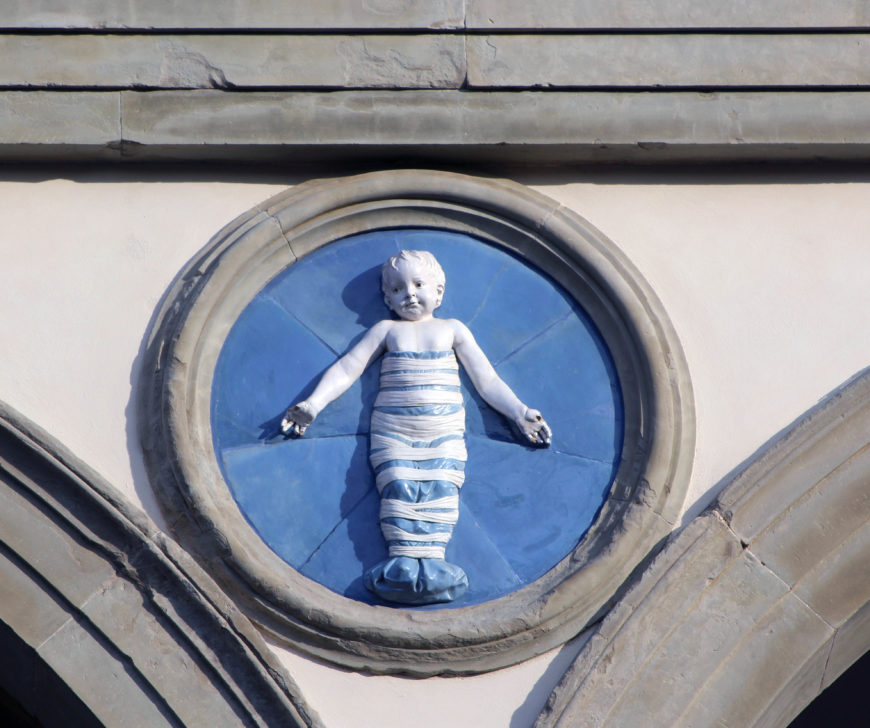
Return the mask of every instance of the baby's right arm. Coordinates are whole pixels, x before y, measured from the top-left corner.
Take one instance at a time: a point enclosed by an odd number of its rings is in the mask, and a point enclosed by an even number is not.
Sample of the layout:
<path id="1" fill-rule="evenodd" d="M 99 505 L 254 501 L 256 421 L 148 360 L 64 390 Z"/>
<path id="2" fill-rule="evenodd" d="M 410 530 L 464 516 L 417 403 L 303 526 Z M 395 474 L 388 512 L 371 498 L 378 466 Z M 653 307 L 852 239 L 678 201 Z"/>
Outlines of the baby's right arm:
<path id="1" fill-rule="evenodd" d="M 387 334 L 393 322 L 385 319 L 369 329 L 361 340 L 331 366 L 325 372 L 312 393 L 307 399 L 288 408 L 281 423 L 281 429 L 284 434 L 294 437 L 300 437 L 324 407 L 347 390 L 376 359 L 383 353 Z"/>

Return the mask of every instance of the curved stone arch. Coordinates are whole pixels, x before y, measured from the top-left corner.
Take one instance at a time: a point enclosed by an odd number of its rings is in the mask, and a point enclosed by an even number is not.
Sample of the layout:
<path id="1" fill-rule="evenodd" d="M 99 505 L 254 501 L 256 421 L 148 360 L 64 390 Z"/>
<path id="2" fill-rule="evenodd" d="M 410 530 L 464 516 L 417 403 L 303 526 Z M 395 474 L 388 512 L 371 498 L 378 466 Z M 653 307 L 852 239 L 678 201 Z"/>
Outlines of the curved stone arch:
<path id="1" fill-rule="evenodd" d="M 536 724 L 537 728 L 576 726 L 698 726 L 703 725 L 784 726 L 870 648 L 870 490 L 866 487 L 870 477 L 870 370 L 865 370 L 792 425 L 777 441 L 754 458 L 725 488 L 714 506 L 673 537 L 632 588 L 604 620 L 562 680 Z"/>
<path id="2" fill-rule="evenodd" d="M 315 726 L 320 724 L 251 624 L 178 546 L 161 534 L 148 519 L 125 503 L 123 497 L 46 433 L 9 408 L 0 403 L 0 650 L 6 657 L 0 670 L 4 690 L 43 725 L 254 726 L 278 725 Z"/>
<path id="3" fill-rule="evenodd" d="M 516 183 L 427 170 L 393 170 L 331 180 L 313 180 L 275 196 L 230 223 L 185 267 L 168 293 L 149 334 L 141 406 L 143 445 L 149 474 L 174 533 L 257 623 L 275 637 L 324 660 L 371 672 L 425 675 L 480 673 L 520 662 L 572 638 L 602 613 L 636 565 L 673 529 L 686 493 L 694 449 L 694 406 L 689 374 L 679 341 L 655 293 L 618 247 L 578 215 L 550 199 Z M 429 228 L 463 233 L 511 252 L 552 277 L 592 317 L 613 357 L 625 404 L 625 433 L 621 460 L 607 502 L 577 548 L 537 581 L 501 598 L 459 609 L 423 612 L 368 605 L 342 596 L 300 575 L 263 543 L 236 506 L 214 455 L 208 395 L 221 345 L 245 305 L 282 270 L 316 249 L 352 234 L 403 227 Z"/>

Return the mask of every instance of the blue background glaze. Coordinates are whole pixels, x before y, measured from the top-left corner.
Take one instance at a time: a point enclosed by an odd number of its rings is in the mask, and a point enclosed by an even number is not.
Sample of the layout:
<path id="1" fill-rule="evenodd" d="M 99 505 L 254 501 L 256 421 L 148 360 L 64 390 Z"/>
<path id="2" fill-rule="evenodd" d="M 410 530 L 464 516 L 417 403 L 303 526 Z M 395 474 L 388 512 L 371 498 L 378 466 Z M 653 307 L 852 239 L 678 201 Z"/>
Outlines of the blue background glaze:
<path id="1" fill-rule="evenodd" d="M 505 420 L 482 402 L 463 372 L 469 457 L 460 502 L 460 515 L 446 558 L 464 568 L 471 584 L 467 593 L 454 603 L 415 608 L 438 609 L 475 604 L 504 595 L 536 580 L 568 554 L 588 529 L 604 501 L 620 457 L 623 413 L 615 370 L 601 338 L 583 311 L 549 278 L 508 253 L 464 235 L 442 231 L 406 229 L 359 234 L 322 247 L 278 275 L 242 312 L 224 343 L 215 372 L 212 394 L 212 425 L 215 449 L 228 485 L 241 510 L 265 543 L 300 573 L 345 596 L 370 603 L 381 603 L 362 586 L 363 572 L 387 556 L 378 523 L 379 502 L 367 456 L 370 408 L 377 391 L 379 364 L 373 365 L 353 387 L 323 411 L 301 440 L 287 440 L 277 432 L 284 409 L 310 394 L 322 372 L 373 324 L 389 315 L 380 290 L 380 266 L 400 249 L 428 249 L 437 257 L 448 276 L 444 300 L 436 315 L 465 321 L 501 376 L 525 403 L 541 410 L 555 432 L 550 449 L 538 450 L 519 445 Z"/>

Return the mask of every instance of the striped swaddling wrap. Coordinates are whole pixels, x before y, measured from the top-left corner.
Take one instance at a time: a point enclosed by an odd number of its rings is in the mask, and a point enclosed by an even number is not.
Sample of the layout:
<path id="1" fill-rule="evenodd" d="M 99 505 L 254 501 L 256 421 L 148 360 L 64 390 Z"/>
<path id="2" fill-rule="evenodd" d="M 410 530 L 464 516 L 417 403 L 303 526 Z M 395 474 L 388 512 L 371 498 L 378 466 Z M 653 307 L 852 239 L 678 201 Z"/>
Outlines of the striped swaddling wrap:
<path id="1" fill-rule="evenodd" d="M 465 419 L 457 362 L 452 351 L 389 352 L 383 357 L 379 393 L 372 412 L 370 438 L 370 461 L 375 473 L 376 486 L 381 497 L 380 524 L 390 557 L 406 557 L 428 559 L 444 559 L 445 548 L 458 517 L 459 490 L 463 483 L 466 454 L 464 439 Z"/>

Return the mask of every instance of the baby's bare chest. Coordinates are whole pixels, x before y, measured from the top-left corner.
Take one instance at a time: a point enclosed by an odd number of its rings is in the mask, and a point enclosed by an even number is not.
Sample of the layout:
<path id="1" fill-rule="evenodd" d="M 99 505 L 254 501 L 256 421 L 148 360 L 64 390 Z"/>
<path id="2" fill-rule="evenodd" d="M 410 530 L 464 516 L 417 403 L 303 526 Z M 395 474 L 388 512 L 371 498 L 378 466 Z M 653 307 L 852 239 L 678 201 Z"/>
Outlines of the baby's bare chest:
<path id="1" fill-rule="evenodd" d="M 454 333 L 453 328 L 447 321 L 439 319 L 430 319 L 422 322 L 394 321 L 385 339 L 386 349 L 390 351 L 440 351 L 452 349 L 454 344 Z"/>

